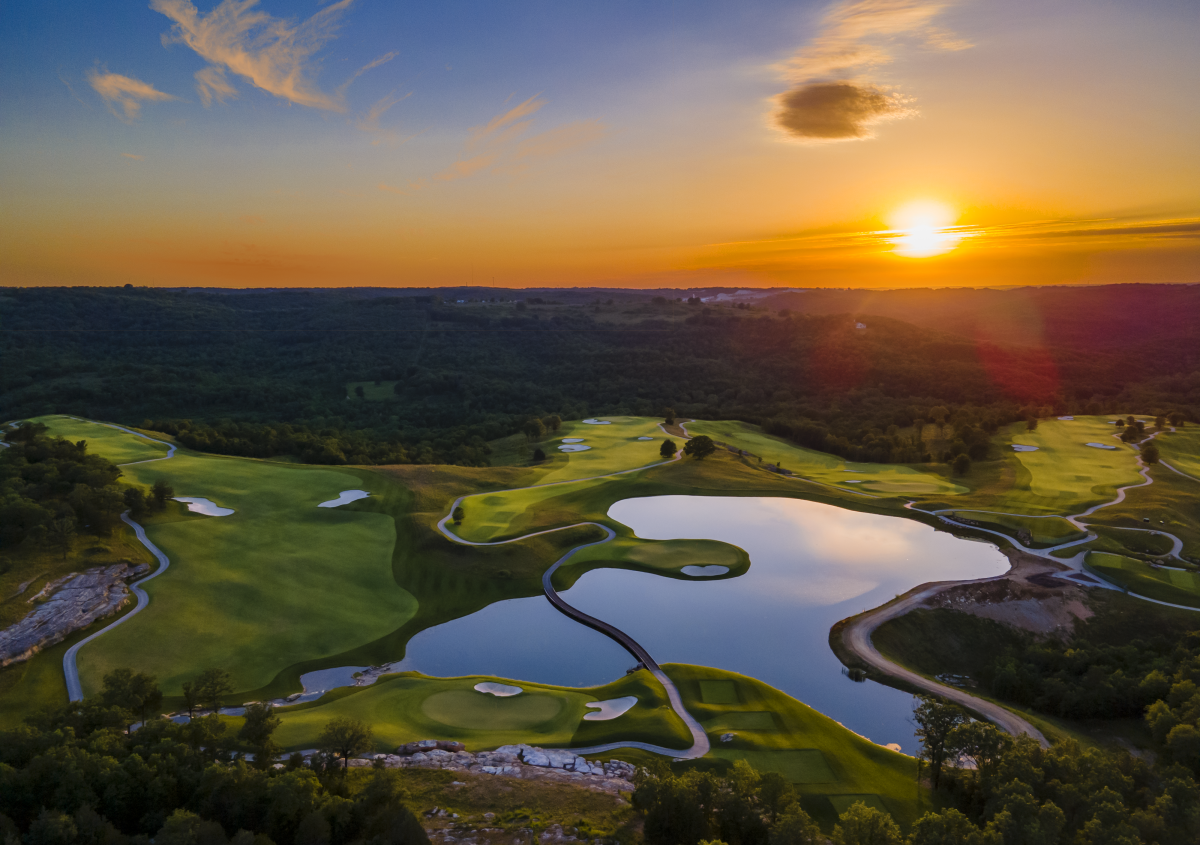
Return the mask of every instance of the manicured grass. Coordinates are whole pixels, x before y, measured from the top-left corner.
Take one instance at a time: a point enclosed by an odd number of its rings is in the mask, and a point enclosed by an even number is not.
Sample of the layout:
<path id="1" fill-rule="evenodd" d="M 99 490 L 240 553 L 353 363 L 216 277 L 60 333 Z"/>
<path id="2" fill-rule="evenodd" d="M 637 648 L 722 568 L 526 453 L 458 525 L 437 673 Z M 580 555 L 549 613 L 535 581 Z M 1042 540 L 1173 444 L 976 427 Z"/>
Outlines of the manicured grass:
<path id="1" fill-rule="evenodd" d="M 1025 531 L 1030 534 L 1036 547 L 1045 547 L 1059 544 L 1084 537 L 1085 533 L 1078 530 L 1064 519 L 1052 517 L 1026 517 L 965 510 L 953 512 L 950 516 L 957 518 L 965 518 L 989 528 L 1015 536 L 1018 531 Z"/>
<path id="2" fill-rule="evenodd" d="M 78 660 L 85 693 L 95 692 L 104 673 L 123 666 L 153 673 L 168 696 L 179 694 L 181 683 L 211 666 L 229 670 L 239 691 L 265 687 L 284 669 L 299 662 L 333 656 L 378 639 L 394 631 L 417 611 L 417 600 L 397 584 L 391 568 L 395 531 L 393 518 L 352 505 L 334 509 L 316 507 L 347 489 L 364 489 L 379 494 L 389 485 L 385 478 L 365 471 L 303 467 L 179 452 L 173 459 L 125 468 L 128 479 L 146 486 L 161 478 L 171 483 L 178 495 L 203 497 L 236 511 L 232 516 L 148 519 L 147 536 L 172 560 L 169 570 L 145 586 L 151 602 L 137 617 L 82 648 Z"/>
<path id="3" fill-rule="evenodd" d="M 1035 452 L 1010 452 L 1030 475 L 1025 484 L 1019 482 L 1008 498 L 1010 506 L 993 509 L 1022 511 L 1020 504 L 1027 502 L 1060 513 L 1076 513 L 1091 505 L 1112 499 L 1118 487 L 1140 482 L 1135 450 L 1115 438 L 1116 428 L 1108 424 L 1106 417 L 1080 417 L 1070 421 L 1051 420 L 1040 422 L 1036 431 L 1028 432 L 1021 424 L 1009 426 L 1009 443 L 1039 447 Z M 1117 446 L 1115 451 L 1089 447 L 1088 441 Z"/>
<path id="4" fill-rule="evenodd" d="M 397 382 L 393 380 L 377 382 L 371 381 L 347 382 L 346 389 L 347 396 L 353 401 L 360 400 L 355 391 L 357 387 L 363 387 L 364 400 L 376 401 L 396 398 L 394 389 Z"/>
<path id="5" fill-rule="evenodd" d="M 778 771 L 795 784 L 803 805 L 828 831 L 838 815 L 830 801 L 837 796 L 867 794 L 880 796 L 883 807 L 903 825 L 909 825 L 918 815 L 915 759 L 872 743 L 802 703 L 757 680 L 738 674 L 705 667 L 671 664 L 662 667 L 678 686 L 685 706 L 705 727 L 714 748 L 710 756 L 717 759 L 744 759 L 760 771 Z M 720 734 L 731 731 L 737 734 L 731 742 L 721 743 Z M 752 727 L 732 727 L 749 716 Z"/>
<path id="6" fill-rule="evenodd" d="M 281 708 L 277 712 L 284 721 L 276 736 L 285 749 L 311 748 L 326 723 L 337 715 L 361 719 L 373 727 L 378 751 L 390 750 L 403 743 L 426 738 L 459 740 L 474 752 L 506 744 L 525 743 L 547 747 L 589 746 L 619 739 L 634 739 L 684 749 L 692 743 L 685 725 L 670 708 L 663 688 L 644 670 L 600 687 L 588 689 L 565 688 L 481 676 L 444 679 L 409 673 L 387 676 L 368 687 L 342 691 L 340 696 L 328 696 L 301 709 Z M 639 704 L 618 718 L 606 721 L 583 721 L 588 702 L 625 696 L 636 695 Z M 497 680 L 522 687 L 523 693 L 503 699 L 473 690 L 477 682 Z"/>
<path id="7" fill-rule="evenodd" d="M 1159 434 L 1153 442 L 1158 445 L 1162 457 L 1178 470 L 1189 475 L 1194 479 L 1200 479 L 1200 427 L 1189 425 L 1172 432 L 1168 431 Z"/>
<path id="8" fill-rule="evenodd" d="M 690 580 L 691 576 L 680 573 L 682 568 L 688 566 L 725 566 L 730 572 L 716 577 L 736 577 L 747 570 L 751 562 L 745 551 L 735 546 L 717 541 L 685 539 L 659 541 L 645 540 L 632 536 L 626 527 L 622 526 L 624 532 L 608 543 L 583 550 L 570 558 L 567 564 L 556 573 L 555 586 L 566 590 L 584 573 L 598 567 L 631 569 Z"/>
<path id="9" fill-rule="evenodd" d="M 643 466 L 664 460 L 659 452 L 662 442 L 668 438 L 657 425 L 659 420 L 654 418 L 613 416 L 601 418 L 608 421 L 610 425 L 597 425 L 580 422 L 566 422 L 559 430 L 532 447 L 540 446 L 547 454 L 547 472 L 538 483 L 549 483 L 595 476 Z M 563 439 L 583 438 L 581 445 L 591 446 L 589 451 L 566 453 L 558 451 Z M 654 438 L 647 441 L 637 440 L 642 436 Z M 677 446 L 682 446 L 682 442 L 676 439 Z"/>
<path id="10" fill-rule="evenodd" d="M 1166 602 L 1200 608 L 1200 573 L 1152 567 L 1148 564 L 1123 556 L 1092 551 L 1086 558 L 1086 567 L 1113 583 L 1133 593 Z"/>
<path id="11" fill-rule="evenodd" d="M 125 432 L 96 422 L 79 420 L 61 415 L 37 417 L 33 421 L 47 425 L 51 436 L 62 436 L 73 442 L 83 440 L 87 441 L 89 453 L 100 455 L 116 464 L 120 464 L 165 457 L 169 451 L 166 445 L 129 434 Z"/>
<path id="12" fill-rule="evenodd" d="M 878 795 L 870 794 L 844 794 L 828 796 L 830 801 L 839 817 L 847 811 L 855 804 L 861 803 L 869 807 L 882 812 L 888 812 L 887 806 Z"/>
<path id="13" fill-rule="evenodd" d="M 1183 555 L 1200 562 L 1200 486 L 1165 467 L 1152 465 L 1149 472 L 1154 484 L 1127 490 L 1124 502 L 1103 508 L 1084 520 L 1088 525 L 1160 530 L 1178 536 L 1183 542 Z M 1126 548 L 1132 550 L 1146 548 L 1148 535 L 1140 532 L 1114 531 L 1108 533 Z M 1149 518 L 1149 523 L 1143 522 L 1144 518 Z"/>
<path id="14" fill-rule="evenodd" d="M 807 449 L 765 433 L 757 426 L 737 421 L 696 421 L 687 424 L 687 429 L 693 436 L 703 434 L 715 440 L 746 450 L 770 464 L 778 464 L 799 476 L 844 489 L 882 496 L 896 495 L 920 498 L 931 496 L 951 496 L 966 493 L 967 488 L 935 473 L 903 465 L 847 462 L 836 456 Z"/>

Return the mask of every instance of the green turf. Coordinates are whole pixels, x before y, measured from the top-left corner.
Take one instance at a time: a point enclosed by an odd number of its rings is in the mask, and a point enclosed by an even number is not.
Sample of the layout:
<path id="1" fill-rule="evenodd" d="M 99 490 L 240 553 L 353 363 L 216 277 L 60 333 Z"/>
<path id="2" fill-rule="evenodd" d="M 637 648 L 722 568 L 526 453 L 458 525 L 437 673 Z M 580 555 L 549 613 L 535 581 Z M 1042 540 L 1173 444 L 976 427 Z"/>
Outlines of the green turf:
<path id="1" fill-rule="evenodd" d="M 97 454 L 117 464 L 122 464 L 165 457 L 169 451 L 167 445 L 142 438 L 100 423 L 80 420 L 62 415 L 37 417 L 33 421 L 47 425 L 52 436 L 62 436 L 73 442 L 83 440 L 87 442 L 89 453 Z"/>
<path id="2" fill-rule="evenodd" d="M 382 381 L 377 384 L 373 381 L 348 382 L 346 386 L 347 397 L 353 401 L 359 399 L 354 389 L 362 386 L 364 394 L 363 399 L 372 401 L 376 401 L 396 398 L 394 390 L 397 381 Z"/>
<path id="3" fill-rule="evenodd" d="M 668 438 L 658 426 L 656 418 L 612 416 L 602 418 L 609 421 L 610 425 L 597 425 L 574 422 L 564 423 L 559 431 L 549 435 L 538 444 L 548 455 L 547 472 L 538 483 L 550 483 L 594 476 L 643 466 L 664 460 L 659 452 L 662 442 Z M 562 439 L 584 438 L 580 445 L 590 446 L 589 451 L 564 453 L 558 450 Z M 654 438 L 648 441 L 638 440 L 643 436 Z M 682 446 L 682 441 L 675 439 L 677 446 Z"/>
<path id="4" fill-rule="evenodd" d="M 1056 517 L 1033 517 L 991 513 L 980 511 L 962 510 L 953 512 L 950 516 L 957 518 L 964 518 L 988 528 L 1015 536 L 1018 531 L 1029 532 L 1035 547 L 1048 547 L 1084 537 L 1086 533 L 1080 531 L 1064 519 Z"/>
<path id="5" fill-rule="evenodd" d="M 1182 539 L 1184 555 L 1200 561 L 1200 485 L 1161 466 L 1152 466 L 1149 471 L 1154 484 L 1127 490 L 1124 501 L 1098 510 L 1082 521 L 1098 529 L 1122 527 L 1160 530 L 1174 535 Z M 1112 548 L 1113 551 L 1140 551 L 1152 544 L 1159 547 L 1147 533 L 1128 531 L 1110 531 L 1105 533 L 1121 548 Z M 1166 542 L 1164 551 L 1171 547 Z"/>
<path id="6" fill-rule="evenodd" d="M 1118 486 L 1140 483 L 1135 450 L 1115 438 L 1116 428 L 1107 424 L 1107 417 L 1079 417 L 1071 421 L 1051 420 L 1041 422 L 1035 431 L 1029 432 L 1021 425 L 1011 426 L 1008 431 L 1011 444 L 1038 446 L 1036 452 L 1010 452 L 1029 474 L 1027 497 L 1049 505 L 1058 513 L 1074 513 L 1114 497 Z M 1117 446 L 1115 452 L 1087 446 L 1088 441 Z M 1021 500 L 1019 493 L 1012 500 Z"/>
<path id="7" fill-rule="evenodd" d="M 889 813 L 887 806 L 879 796 L 874 794 L 842 794 L 838 795 L 829 795 L 829 801 L 833 805 L 835 813 L 840 817 L 855 804 L 860 803 L 884 813 Z"/>
<path id="8" fill-rule="evenodd" d="M 776 730 L 778 726 L 771 712 L 764 711 L 733 711 L 723 713 L 719 716 L 704 722 L 703 726 L 708 733 L 720 733 L 744 730 Z"/>
<path id="9" fill-rule="evenodd" d="M 802 477 L 843 489 L 884 496 L 895 494 L 918 496 L 949 496 L 967 493 L 967 488 L 935 473 L 903 465 L 847 462 L 833 455 L 804 448 L 765 433 L 757 426 L 737 421 L 696 421 L 687 424 L 687 429 L 693 436 L 703 434 L 713 439 L 747 451 L 769 464 L 778 464 Z"/>
<path id="10" fill-rule="evenodd" d="M 424 738 L 459 740 L 476 751 L 519 742 L 548 747 L 588 746 L 618 739 L 636 739 L 682 749 L 690 746 L 691 737 L 682 721 L 671 711 L 663 688 L 646 672 L 638 672 L 599 688 L 575 689 L 478 676 L 463 678 L 432 678 L 411 673 L 387 676 L 369 687 L 347 690 L 340 696 L 328 696 L 300 709 L 282 708 L 277 711 L 283 723 L 276 736 L 285 749 L 313 747 L 323 726 L 336 715 L 359 718 L 373 725 L 377 750 L 390 750 L 403 743 Z M 639 703 L 620 717 L 605 721 L 583 721 L 588 702 L 620 697 L 635 694 Z M 472 689 L 480 681 L 497 681 L 522 687 L 523 693 L 502 699 Z"/>
<path id="11" fill-rule="evenodd" d="M 1162 458 L 1168 461 L 1173 467 L 1195 479 L 1200 479 L 1200 427 L 1189 425 L 1172 432 L 1168 431 L 1159 434 L 1153 442 L 1158 445 Z"/>
<path id="12" fill-rule="evenodd" d="M 744 759 L 756 770 L 763 773 L 774 772 L 781 774 L 789 782 L 795 784 L 824 784 L 833 783 L 838 780 L 820 750 L 804 748 L 799 749 L 751 751 L 727 751 L 721 748 L 712 750 L 712 756 L 721 759 Z"/>
<path id="13" fill-rule="evenodd" d="M 96 691 L 103 673 L 127 666 L 156 675 L 167 695 L 179 694 L 180 684 L 209 666 L 230 670 L 237 690 L 262 688 L 284 669 L 297 662 L 335 655 L 385 636 L 403 624 L 418 609 L 416 599 L 397 584 L 391 569 L 395 530 L 391 517 L 347 507 L 328 509 L 315 506 L 347 489 L 381 490 L 388 481 L 369 472 L 292 466 L 179 452 L 173 459 L 124 468 L 128 480 L 148 486 L 161 477 L 173 485 L 178 495 L 203 497 L 236 511 L 232 516 L 149 519 L 146 535 L 171 559 L 170 570 L 145 585 L 151 604 L 135 618 L 82 648 L 78 660 L 85 692 Z"/>
<path id="14" fill-rule="evenodd" d="M 1171 603 L 1200 608 L 1200 574 L 1155 567 L 1140 561 L 1118 555 L 1092 551 L 1086 558 L 1086 566 L 1109 581 L 1135 594 Z"/>
<path id="15" fill-rule="evenodd" d="M 698 684 L 702 701 L 706 704 L 727 705 L 740 703 L 735 683 L 730 680 L 700 680 Z"/>

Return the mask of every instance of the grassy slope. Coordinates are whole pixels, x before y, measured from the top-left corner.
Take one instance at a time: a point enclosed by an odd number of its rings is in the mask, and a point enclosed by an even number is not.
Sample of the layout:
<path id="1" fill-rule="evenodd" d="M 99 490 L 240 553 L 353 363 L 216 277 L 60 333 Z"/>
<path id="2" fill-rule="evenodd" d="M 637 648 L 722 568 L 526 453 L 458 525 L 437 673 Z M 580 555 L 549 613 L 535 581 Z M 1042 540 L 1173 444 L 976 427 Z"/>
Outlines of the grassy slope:
<path id="1" fill-rule="evenodd" d="M 685 749 L 692 743 L 685 725 L 670 708 L 663 688 L 646 672 L 637 672 L 599 688 L 574 689 L 479 676 L 444 679 L 406 673 L 386 677 L 368 687 L 341 690 L 312 704 L 278 710 L 283 722 L 276 739 L 288 750 L 313 747 L 324 725 L 333 717 L 344 716 L 362 719 L 373 726 L 378 751 L 391 750 L 403 743 L 426 738 L 459 740 L 471 750 L 485 750 L 505 744 L 526 743 L 548 747 L 586 746 L 621 739 L 635 739 Z M 587 702 L 617 698 L 634 694 L 640 701 L 633 709 L 611 721 L 584 721 Z M 502 699 L 473 689 L 476 683 L 497 680 L 522 687 L 523 694 Z"/>
<path id="2" fill-rule="evenodd" d="M 1167 432 L 1159 435 L 1154 442 L 1158 445 L 1162 455 L 1172 466 L 1194 478 L 1200 478 L 1200 429 L 1195 426 L 1186 426 L 1173 432 Z"/>
<path id="3" fill-rule="evenodd" d="M 1136 594 L 1166 602 L 1200 608 L 1200 573 L 1154 568 L 1143 562 L 1119 555 L 1091 551 L 1087 556 L 1086 565 L 1108 580 Z"/>
<path id="4" fill-rule="evenodd" d="M 98 454 L 117 464 L 121 464 L 165 457 L 168 452 L 168 446 L 131 435 L 123 431 L 94 422 L 80 420 L 61 415 L 38 417 L 33 420 L 47 425 L 52 436 L 62 436 L 73 442 L 85 439 L 90 453 Z"/>
<path id="5" fill-rule="evenodd" d="M 1128 527 L 1160 529 L 1179 537 L 1184 543 L 1184 555 L 1200 560 L 1200 485 L 1163 467 L 1152 466 L 1149 472 L 1154 484 L 1127 490 L 1124 502 L 1100 510 L 1083 521 L 1097 528 L 1116 543 L 1115 551 L 1121 551 L 1121 547 L 1130 551 L 1140 551 L 1152 547 L 1159 551 L 1170 550 L 1171 544 L 1164 540 L 1159 545 L 1148 535 L 1140 532 L 1118 531 L 1103 531 L 1104 527 Z M 1149 524 L 1142 521 L 1147 517 L 1151 520 Z"/>
<path id="6" fill-rule="evenodd" d="M 764 433 L 759 427 L 738 421 L 698 421 L 687 424 L 687 430 L 694 435 L 706 434 L 713 439 L 748 451 L 770 464 L 778 464 L 800 476 L 847 490 L 856 489 L 875 495 L 950 496 L 967 492 L 965 488 L 938 474 L 904 465 L 847 462 L 835 456 L 794 445 L 785 440 Z M 850 480 L 863 482 L 850 484 Z"/>
<path id="7" fill-rule="evenodd" d="M 1025 517 L 966 510 L 954 511 L 951 516 L 968 519 L 981 524 L 986 527 L 1011 533 L 1020 530 L 1028 531 L 1032 537 L 1035 546 L 1050 546 L 1086 536 L 1064 519 L 1053 517 Z"/>

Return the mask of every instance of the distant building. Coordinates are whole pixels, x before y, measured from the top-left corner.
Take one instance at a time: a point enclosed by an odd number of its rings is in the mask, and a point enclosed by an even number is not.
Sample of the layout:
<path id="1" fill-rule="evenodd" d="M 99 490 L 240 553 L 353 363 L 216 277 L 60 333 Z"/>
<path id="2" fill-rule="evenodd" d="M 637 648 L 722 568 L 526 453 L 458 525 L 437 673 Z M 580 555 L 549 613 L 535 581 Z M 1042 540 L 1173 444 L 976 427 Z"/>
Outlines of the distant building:
<path id="1" fill-rule="evenodd" d="M 861 330 L 866 328 L 866 324 L 859 322 L 857 323 L 856 324 L 856 329 L 860 329 Z"/>

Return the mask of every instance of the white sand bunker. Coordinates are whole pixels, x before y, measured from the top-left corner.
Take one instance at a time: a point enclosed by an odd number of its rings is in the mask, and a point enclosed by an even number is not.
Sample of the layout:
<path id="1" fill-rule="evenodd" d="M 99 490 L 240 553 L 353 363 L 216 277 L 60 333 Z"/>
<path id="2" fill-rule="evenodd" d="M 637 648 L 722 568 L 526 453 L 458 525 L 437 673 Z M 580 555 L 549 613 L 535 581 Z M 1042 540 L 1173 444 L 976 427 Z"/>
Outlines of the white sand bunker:
<path id="1" fill-rule="evenodd" d="M 498 697 L 509 697 L 517 695 L 523 692 L 523 688 L 516 686 L 508 685 L 496 682 L 482 682 L 475 685 L 474 689 L 479 692 L 492 695 Z"/>
<path id="2" fill-rule="evenodd" d="M 589 712 L 583 716 L 583 720 L 594 721 L 599 721 L 615 719 L 630 710 L 638 701 L 637 696 L 628 696 L 615 699 L 597 702 L 589 702 L 584 705 L 589 708 L 598 708 L 597 712 Z"/>
<path id="3" fill-rule="evenodd" d="M 680 572 L 693 577 L 710 577 L 722 575 L 729 572 L 729 567 L 718 565 L 689 565 L 681 568 Z"/>
<path id="4" fill-rule="evenodd" d="M 370 493 L 360 490 L 347 490 L 341 492 L 338 498 L 317 504 L 318 507 L 327 508 L 332 508 L 365 498 L 369 497 Z"/>
<path id="5" fill-rule="evenodd" d="M 1039 447 L 1034 446 L 1017 444 L 1013 444 L 1012 447 L 1014 451 L 1019 452 L 1029 452 L 1038 451 Z"/>
<path id="6" fill-rule="evenodd" d="M 1072 416 L 1060 416 L 1056 419 L 1060 420 L 1067 421 L 1073 421 L 1075 418 Z"/>
<path id="7" fill-rule="evenodd" d="M 234 509 L 226 508 L 219 506 L 207 498 L 193 497 L 175 497 L 174 500 L 186 504 L 189 511 L 211 516 L 225 516 L 235 513 Z"/>
<path id="8" fill-rule="evenodd" d="M 864 480 L 846 480 L 846 481 L 842 483 L 853 484 L 859 484 L 864 483 Z"/>
<path id="9" fill-rule="evenodd" d="M 653 437 L 647 436 L 641 436 L 637 438 L 640 441 L 649 441 L 654 439 Z"/>
<path id="10" fill-rule="evenodd" d="M 590 450 L 590 446 L 579 444 L 569 444 L 567 445 L 562 445 L 558 447 L 559 451 L 564 452 L 580 452 Z"/>
<path id="11" fill-rule="evenodd" d="M 608 425 L 612 422 L 600 420 L 592 418 L 593 419 L 586 419 L 582 421 L 584 424 L 595 425 Z"/>
<path id="12" fill-rule="evenodd" d="M 1089 442 L 1085 444 L 1090 447 L 1108 450 L 1115 450 L 1118 448 L 1113 445 L 1094 442 Z"/>
<path id="13" fill-rule="evenodd" d="M 585 438 L 565 438 L 560 442 L 569 444 L 574 443 L 578 443 L 583 442 Z"/>

